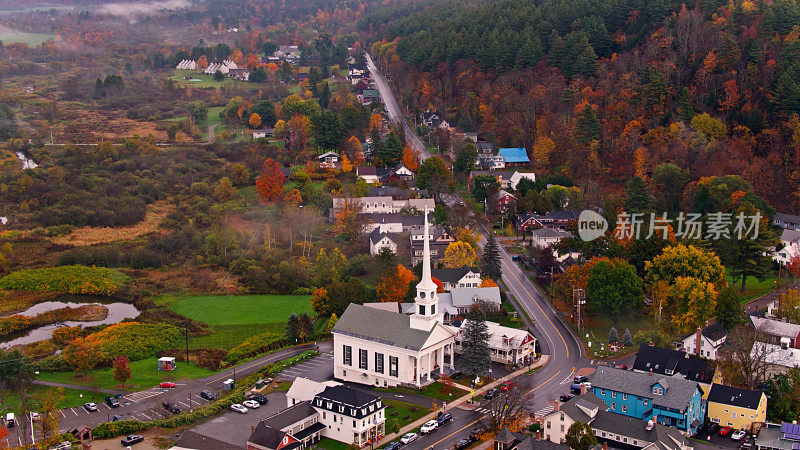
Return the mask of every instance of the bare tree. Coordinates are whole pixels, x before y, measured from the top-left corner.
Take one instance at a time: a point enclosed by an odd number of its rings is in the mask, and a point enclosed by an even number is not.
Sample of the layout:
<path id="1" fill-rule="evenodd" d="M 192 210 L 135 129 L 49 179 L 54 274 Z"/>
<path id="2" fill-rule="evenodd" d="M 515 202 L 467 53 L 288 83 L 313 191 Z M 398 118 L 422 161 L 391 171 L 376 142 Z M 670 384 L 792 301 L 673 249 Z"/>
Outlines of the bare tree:
<path id="1" fill-rule="evenodd" d="M 486 427 L 491 431 L 497 431 L 504 426 L 508 427 L 511 431 L 516 431 L 520 429 L 524 422 L 530 415 L 530 409 L 533 404 L 533 393 L 529 383 L 526 381 L 522 381 L 513 388 L 506 391 L 502 392 L 496 397 L 490 400 L 483 399 L 481 406 L 486 408 L 489 411 L 483 420 Z"/>
<path id="2" fill-rule="evenodd" d="M 772 345 L 763 344 L 766 340 L 764 333 L 749 325 L 738 325 L 731 330 L 719 355 L 718 363 L 726 383 L 752 389 L 766 381 L 770 354 L 775 352 L 777 348 Z"/>

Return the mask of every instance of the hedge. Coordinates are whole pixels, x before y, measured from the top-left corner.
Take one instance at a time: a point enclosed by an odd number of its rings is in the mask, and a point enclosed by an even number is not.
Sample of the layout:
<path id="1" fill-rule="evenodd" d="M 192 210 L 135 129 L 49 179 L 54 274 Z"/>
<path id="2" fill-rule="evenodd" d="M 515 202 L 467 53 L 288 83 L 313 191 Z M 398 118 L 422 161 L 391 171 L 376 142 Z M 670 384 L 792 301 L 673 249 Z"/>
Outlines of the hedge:
<path id="1" fill-rule="evenodd" d="M 320 353 L 311 349 L 301 354 L 266 366 L 254 373 L 237 381 L 235 388 L 222 398 L 191 411 L 166 418 L 144 421 L 133 420 L 103 423 L 92 430 L 93 439 L 108 439 L 118 436 L 141 432 L 150 428 L 165 428 L 172 429 L 191 425 L 215 415 L 229 410 L 230 406 L 235 403 L 241 403 L 244 399 L 244 393 L 260 378 L 265 374 L 276 374 L 291 366 L 311 359 Z"/>
<path id="2" fill-rule="evenodd" d="M 6 317 L 0 318 L 0 336 L 1 336 L 25 330 L 31 327 L 31 321 L 29 317 L 20 315 L 13 315 Z"/>
<path id="3" fill-rule="evenodd" d="M 129 281 L 129 277 L 114 269 L 76 265 L 49 268 L 29 269 L 16 271 L 0 279 L 0 288 L 14 290 L 37 291 L 52 292 L 50 291 L 65 292 L 76 294 L 96 294 L 105 295 L 114 294 Z"/>
<path id="4" fill-rule="evenodd" d="M 250 337 L 229 351 L 222 364 L 223 367 L 228 367 L 236 364 L 246 359 L 284 347 L 288 344 L 283 337 L 276 337 L 276 334 L 268 332 Z"/>

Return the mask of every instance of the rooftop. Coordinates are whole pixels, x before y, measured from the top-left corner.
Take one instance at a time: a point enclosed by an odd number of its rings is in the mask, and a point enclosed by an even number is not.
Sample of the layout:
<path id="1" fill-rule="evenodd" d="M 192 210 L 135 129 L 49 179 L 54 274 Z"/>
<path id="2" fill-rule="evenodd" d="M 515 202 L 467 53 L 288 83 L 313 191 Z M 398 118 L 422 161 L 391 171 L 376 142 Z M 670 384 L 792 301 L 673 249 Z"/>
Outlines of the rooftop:
<path id="1" fill-rule="evenodd" d="M 713 384 L 709 392 L 708 401 L 713 402 L 751 409 L 757 409 L 763 394 L 761 390 L 755 390 L 743 389 L 735 387 L 718 384 Z"/>
<path id="2" fill-rule="evenodd" d="M 683 351 L 641 344 L 633 366 L 634 371 L 648 372 L 652 370 L 654 374 L 667 375 L 681 374 L 688 380 L 706 383 L 710 383 L 713 378 L 714 372 L 714 368 L 705 360 L 690 358 L 688 354 Z"/>
<path id="3" fill-rule="evenodd" d="M 525 148 L 500 148 L 498 153 L 501 155 L 506 163 L 529 163 L 530 161 L 527 155 L 527 152 Z"/>
<path id="4" fill-rule="evenodd" d="M 456 283 L 468 273 L 472 272 L 480 275 L 480 269 L 476 267 L 463 266 L 458 268 L 448 268 L 432 269 L 432 276 L 443 282 L 452 283 Z"/>
<path id="5" fill-rule="evenodd" d="M 424 331 L 410 327 L 410 316 L 351 303 L 333 328 L 332 332 L 413 350 L 421 350 L 430 335 L 430 331 Z"/>
<path id="6" fill-rule="evenodd" d="M 697 382 L 676 378 L 672 378 L 600 366 L 597 370 L 592 381 L 593 388 L 606 389 L 652 399 L 654 405 L 675 409 L 681 411 L 686 409 L 696 391 L 700 388 Z M 652 389 L 655 384 L 659 384 L 664 390 L 663 396 L 653 394 Z"/>

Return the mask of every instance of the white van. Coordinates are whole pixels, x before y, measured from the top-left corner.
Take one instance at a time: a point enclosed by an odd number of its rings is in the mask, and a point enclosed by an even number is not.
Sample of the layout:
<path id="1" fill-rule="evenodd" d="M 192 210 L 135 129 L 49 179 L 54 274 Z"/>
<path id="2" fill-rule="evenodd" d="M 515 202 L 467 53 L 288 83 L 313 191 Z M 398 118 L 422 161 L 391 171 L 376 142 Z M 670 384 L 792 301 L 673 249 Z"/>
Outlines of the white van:
<path id="1" fill-rule="evenodd" d="M 5 417 L 6 426 L 10 428 L 16 426 L 17 424 L 16 418 L 14 413 L 7 413 Z"/>

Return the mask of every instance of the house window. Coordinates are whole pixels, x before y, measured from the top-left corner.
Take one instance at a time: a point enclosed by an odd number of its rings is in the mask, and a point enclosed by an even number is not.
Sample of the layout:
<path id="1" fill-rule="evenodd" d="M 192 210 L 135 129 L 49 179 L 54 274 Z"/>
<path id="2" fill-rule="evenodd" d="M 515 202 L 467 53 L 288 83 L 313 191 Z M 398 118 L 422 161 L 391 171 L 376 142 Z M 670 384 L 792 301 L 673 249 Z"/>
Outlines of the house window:
<path id="1" fill-rule="evenodd" d="M 381 353 L 375 353 L 375 372 L 383 374 L 384 372 L 384 355 Z"/>
<path id="2" fill-rule="evenodd" d="M 622 412 L 625 413 L 627 412 L 627 406 L 628 405 L 624 404 L 622 406 Z"/>
<path id="3" fill-rule="evenodd" d="M 368 368 L 368 351 L 365 349 L 359 349 L 359 368 L 362 369 L 367 370 Z"/>
<path id="4" fill-rule="evenodd" d="M 561 432 L 564 432 L 564 424 L 561 424 L 560 429 Z"/>
<path id="5" fill-rule="evenodd" d="M 547 429 L 551 429 L 551 423 L 549 420 L 547 423 Z"/>
<path id="6" fill-rule="evenodd" d="M 616 402 L 612 402 L 611 407 L 612 410 L 616 410 Z"/>
<path id="7" fill-rule="evenodd" d="M 343 349 L 343 361 L 345 365 L 351 366 L 352 364 L 352 347 L 344 344 Z"/>
<path id="8" fill-rule="evenodd" d="M 390 356 L 389 359 L 389 375 L 395 377 L 399 376 L 398 375 L 398 358 L 396 357 Z"/>
<path id="9" fill-rule="evenodd" d="M 625 393 L 622 394 L 622 399 L 625 400 L 627 400 L 627 394 Z"/>
<path id="10" fill-rule="evenodd" d="M 612 391 L 611 393 L 611 397 L 614 398 L 616 398 L 616 391 Z"/>
<path id="11" fill-rule="evenodd" d="M 649 405 L 649 401 L 648 399 L 644 399 L 644 406 L 648 406 Z"/>
<path id="12" fill-rule="evenodd" d="M 661 387 L 657 386 L 653 388 L 653 393 L 657 395 L 663 395 L 663 390 Z"/>
<path id="13" fill-rule="evenodd" d="M 601 389 L 601 395 L 605 396 L 606 395 L 606 391 L 605 389 Z"/>

